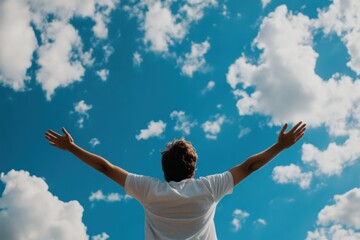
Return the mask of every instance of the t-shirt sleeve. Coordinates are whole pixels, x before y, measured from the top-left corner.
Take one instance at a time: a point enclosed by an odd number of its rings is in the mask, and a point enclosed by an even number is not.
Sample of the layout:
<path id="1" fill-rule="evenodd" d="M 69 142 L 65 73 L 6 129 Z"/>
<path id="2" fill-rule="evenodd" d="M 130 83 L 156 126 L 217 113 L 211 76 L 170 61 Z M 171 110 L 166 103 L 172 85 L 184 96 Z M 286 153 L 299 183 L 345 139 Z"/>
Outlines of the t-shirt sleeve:
<path id="1" fill-rule="evenodd" d="M 230 172 L 226 170 L 226 172 L 219 174 L 210 175 L 204 178 L 206 181 L 214 198 L 215 201 L 219 201 L 222 197 L 228 194 L 231 194 L 233 190 L 233 178 Z"/>
<path id="2" fill-rule="evenodd" d="M 153 178 L 141 175 L 140 175 L 129 173 L 125 181 L 125 188 L 126 194 L 127 194 L 133 197 L 139 201 L 139 202 L 144 203 L 152 185 L 153 185 L 155 180 Z"/>

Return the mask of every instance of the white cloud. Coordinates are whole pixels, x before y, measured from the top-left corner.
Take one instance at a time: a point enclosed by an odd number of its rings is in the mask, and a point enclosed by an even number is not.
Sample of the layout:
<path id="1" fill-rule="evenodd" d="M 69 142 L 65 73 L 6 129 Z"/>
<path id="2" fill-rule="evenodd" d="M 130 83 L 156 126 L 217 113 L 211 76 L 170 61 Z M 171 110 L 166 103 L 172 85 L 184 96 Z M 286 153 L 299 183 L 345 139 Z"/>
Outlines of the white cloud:
<path id="1" fill-rule="evenodd" d="M 174 41 L 178 41 L 184 38 L 186 32 L 182 25 L 176 22 L 176 17 L 172 15 L 170 8 L 167 6 L 162 6 L 162 3 L 160 1 L 153 4 L 149 5 L 149 9 L 145 16 L 144 26 L 143 26 L 145 30 L 144 43 L 148 45 L 152 51 L 159 52 L 167 52 L 169 47 L 174 44 Z"/>
<path id="2" fill-rule="evenodd" d="M 263 10 L 271 1 L 272 0 L 270 0 L 261 0 Z"/>
<path id="3" fill-rule="evenodd" d="M 191 50 L 191 52 L 185 54 L 185 58 L 178 58 L 178 63 L 182 65 L 181 69 L 183 74 L 187 76 L 192 77 L 195 72 L 200 71 L 205 71 L 206 63 L 204 56 L 210 48 L 210 44 L 207 40 L 201 43 L 192 43 Z"/>
<path id="4" fill-rule="evenodd" d="M 21 1 L 3 0 L 5 1 L 0 1 L 0 36 L 1 34 L 0 43 L 0 83 L 10 87 L 17 91 L 25 89 L 26 82 L 30 80 L 30 77 L 26 75 L 26 71 L 32 64 L 32 55 L 37 47 L 37 42 L 34 31 L 30 25 L 30 17 L 31 19 L 30 11 L 25 2 Z"/>
<path id="5" fill-rule="evenodd" d="M 205 133 L 205 137 L 209 139 L 213 139 L 213 140 L 217 139 L 217 135 L 220 133 L 222 125 L 225 121 L 226 119 L 227 118 L 223 115 L 216 114 L 215 117 L 214 121 L 211 121 L 209 120 L 205 122 L 201 125 L 202 128 Z"/>
<path id="6" fill-rule="evenodd" d="M 109 238 L 109 235 L 107 233 L 103 232 L 102 234 L 97 234 L 99 235 L 92 236 L 92 240 L 105 240 Z"/>
<path id="7" fill-rule="evenodd" d="M 62 87 L 66 87 L 77 81 L 81 81 L 82 77 L 84 74 L 85 70 L 83 66 L 79 55 L 73 52 L 80 51 L 81 53 L 82 45 L 81 39 L 76 29 L 70 24 L 66 24 L 59 21 L 54 21 L 46 28 L 46 34 L 42 34 L 44 44 L 39 47 L 38 52 L 39 57 L 37 61 L 40 67 L 36 74 L 36 78 L 46 93 L 47 100 L 51 100 L 56 88 Z"/>
<path id="8" fill-rule="evenodd" d="M 107 63 L 110 57 L 114 52 L 115 51 L 113 47 L 109 44 L 107 44 L 102 47 L 104 54 L 104 62 Z"/>
<path id="9" fill-rule="evenodd" d="M 178 42 L 181 42 L 187 34 L 192 23 L 200 20 L 204 15 L 204 10 L 209 7 L 213 7 L 217 5 L 217 0 L 187 1 L 182 5 L 176 8 L 178 10 L 175 14 L 171 11 L 175 8 L 172 8 L 173 1 L 164 1 L 156 0 L 152 1 L 140 0 L 134 4 L 126 5 L 122 8 L 128 12 L 130 17 L 136 17 L 139 23 L 139 28 L 144 31 L 144 42 L 148 47 L 152 51 L 160 53 L 166 53 L 169 51 L 169 47 Z"/>
<path id="10" fill-rule="evenodd" d="M 89 142 L 89 143 L 93 148 L 101 143 L 100 142 L 97 138 L 92 138 Z"/>
<path id="11" fill-rule="evenodd" d="M 341 195 L 335 195 L 333 198 L 335 203 L 332 205 L 328 205 L 323 208 L 318 215 L 318 223 L 322 225 L 326 225 L 330 223 L 334 223 L 343 224 L 347 225 L 348 227 L 352 227 L 356 229 L 360 229 L 360 210 L 359 206 L 360 200 L 360 188 L 354 188 L 349 191 Z"/>
<path id="12" fill-rule="evenodd" d="M 188 135 L 190 134 L 191 130 L 191 128 L 197 125 L 197 121 L 191 121 L 189 116 L 184 113 L 186 112 L 182 111 L 174 111 L 172 112 L 171 112 L 170 116 L 172 120 L 176 119 L 176 124 L 174 128 L 175 131 L 181 131 L 183 134 Z"/>
<path id="13" fill-rule="evenodd" d="M 347 62 L 347 66 L 348 66 L 360 76 L 360 45 L 358 44 L 360 41 L 360 18 L 359 20 L 360 12 L 360 2 L 357 0 L 334 0 L 332 4 L 326 9 L 320 11 L 317 21 L 317 26 L 324 28 L 324 32 L 327 34 L 334 32 L 341 38 L 345 45 L 347 49 L 351 59 Z"/>
<path id="14" fill-rule="evenodd" d="M 280 184 L 291 183 L 298 184 L 302 189 L 306 189 L 309 188 L 311 182 L 312 176 L 312 172 L 304 173 L 301 171 L 300 167 L 294 164 L 291 164 L 287 166 L 278 166 L 273 169 L 272 176 L 273 180 Z"/>
<path id="15" fill-rule="evenodd" d="M 214 81 L 209 81 L 206 87 L 202 90 L 202 94 L 204 94 L 212 90 L 215 86 L 216 85 Z"/>
<path id="16" fill-rule="evenodd" d="M 91 108 L 92 110 L 92 105 L 88 104 L 86 104 L 84 100 L 80 100 L 79 102 L 75 104 L 74 108 L 75 112 L 79 113 L 80 115 L 84 115 L 88 116 L 88 112 Z"/>
<path id="17" fill-rule="evenodd" d="M 352 229 L 347 229 L 340 225 L 333 225 L 327 228 L 325 227 L 316 228 L 313 232 L 309 231 L 307 234 L 306 240 L 359 240 L 360 238 L 360 232 L 357 232 Z"/>
<path id="18" fill-rule="evenodd" d="M 35 176 L 30 176 L 29 172 L 10 170 L 7 174 L 1 173 L 0 178 L 2 182 L 6 185 L 0 201 L 0 239 L 25 239 L 29 240 L 48 239 L 58 240 L 71 239 L 87 240 L 86 227 L 82 222 L 83 208 L 78 201 L 63 202 L 55 196 L 48 190 L 48 186 L 43 179 Z"/>
<path id="19" fill-rule="evenodd" d="M 110 13 L 115 9 L 117 4 L 118 4 L 119 0 L 96 0 L 95 2 L 96 10 L 93 15 L 92 18 L 94 20 L 95 24 L 92 29 L 96 37 L 103 39 L 106 39 L 108 36 L 108 30 L 106 26 L 110 21 Z"/>
<path id="20" fill-rule="evenodd" d="M 354 130 L 343 144 L 339 145 L 335 143 L 330 143 L 325 150 L 322 151 L 313 145 L 307 143 L 302 145 L 302 161 L 305 163 L 316 167 L 316 174 L 323 174 L 328 176 L 335 175 L 340 175 L 345 167 L 354 164 L 356 160 L 358 160 L 360 156 L 360 151 L 359 147 L 360 141 L 360 132 Z"/>
<path id="21" fill-rule="evenodd" d="M 80 128 L 83 128 L 83 124 L 86 116 L 87 119 L 89 116 L 88 112 L 91 108 L 92 110 L 92 105 L 88 104 L 86 104 L 84 100 L 80 100 L 80 101 L 74 104 L 74 110 L 79 116 L 78 122 L 77 122 Z"/>
<path id="22" fill-rule="evenodd" d="M 0 40 L 0 82 L 12 88 L 16 91 L 25 89 L 26 81 L 31 79 L 25 74 L 32 65 L 32 55 L 39 57 L 35 60 L 39 66 L 39 68 L 36 73 L 36 79 L 46 93 L 46 99 L 50 101 L 55 91 L 58 87 L 66 87 L 76 82 L 81 81 L 85 71 L 85 67 L 92 65 L 94 60 L 91 57 L 92 49 L 86 52 L 83 51 L 83 47 L 82 40 L 78 32 L 71 23 L 72 18 L 91 18 L 95 23 L 93 28 L 95 36 L 103 39 L 107 37 L 107 25 L 111 11 L 115 9 L 118 0 L 101 0 L 83 1 L 79 0 L 69 1 L 56 0 L 52 1 L 39 0 L 33 1 L 10 1 L 1 1 L 0 24 L 0 33 L 2 37 Z M 38 47 L 34 29 L 38 31 L 41 39 Z"/>
<path id="23" fill-rule="evenodd" d="M 160 137 L 165 130 L 166 126 L 166 123 L 165 123 L 161 120 L 157 121 L 150 121 L 150 122 L 147 129 L 144 129 L 140 130 L 140 134 L 139 134 L 134 137 L 138 140 L 140 140 L 142 139 L 146 140 L 151 137 Z"/>
<path id="24" fill-rule="evenodd" d="M 257 225 L 264 225 L 262 226 L 266 225 L 267 225 L 267 224 L 266 220 L 265 220 L 261 218 L 258 219 L 253 222 L 253 223 Z"/>
<path id="25" fill-rule="evenodd" d="M 307 240 L 323 239 L 342 240 L 351 240 L 360 239 L 360 232 L 357 230 L 360 230 L 360 210 L 359 206 L 360 198 L 360 188 L 354 188 L 349 191 L 341 195 L 335 195 L 333 199 L 335 203 L 332 205 L 327 205 L 318 213 L 317 227 L 313 232 L 309 231 L 307 236 Z"/>
<path id="26" fill-rule="evenodd" d="M 133 64 L 136 66 L 140 66 L 143 60 L 139 52 L 135 51 L 137 52 L 134 52 L 133 57 Z"/>
<path id="27" fill-rule="evenodd" d="M 114 202 L 119 202 L 123 200 L 127 200 L 133 198 L 128 195 L 123 195 L 116 193 L 111 193 L 107 194 L 107 195 L 102 192 L 102 190 L 97 190 L 96 192 L 92 192 L 90 196 L 89 197 L 89 201 L 93 202 L 96 201 Z"/>
<path id="28" fill-rule="evenodd" d="M 250 133 L 251 131 L 251 129 L 247 127 L 245 128 L 241 128 L 238 135 L 238 138 L 241 138 L 246 135 Z"/>
<path id="29" fill-rule="evenodd" d="M 102 81 L 107 81 L 107 80 L 109 74 L 109 70 L 107 69 L 103 69 L 96 71 L 96 73 L 100 78 Z"/>
<path id="30" fill-rule="evenodd" d="M 342 146 L 331 142 L 327 149 L 322 151 L 310 144 L 304 144 L 302 158 L 304 163 L 315 167 L 315 173 L 328 175 L 341 174 L 343 167 L 354 163 L 360 154 L 354 146 L 360 143 L 359 133 L 360 125 L 359 121 L 360 111 L 360 80 L 336 73 L 329 79 L 324 80 L 314 72 L 318 55 L 312 47 L 314 30 L 320 24 L 315 20 L 311 20 L 306 16 L 289 12 L 284 4 L 263 19 L 259 32 L 253 43 L 262 52 L 257 62 L 250 61 L 244 54 L 231 65 L 227 74 L 227 81 L 234 90 L 234 94 L 238 99 L 237 104 L 239 115 L 248 115 L 259 114 L 271 117 L 268 125 L 281 125 L 285 122 L 295 123 L 300 119 L 307 123 L 308 128 L 326 127 L 329 134 L 335 137 L 342 136 L 349 137 Z M 329 162 L 325 162 L 325 157 L 330 154 L 335 154 Z M 351 22 L 355 13 L 344 18 L 350 18 L 346 21 Z"/>
<path id="31" fill-rule="evenodd" d="M 93 236 L 92 235 L 92 240 L 105 240 L 109 238 L 109 235 L 107 233 L 103 232 L 103 233 Z"/>
<path id="32" fill-rule="evenodd" d="M 234 231 L 239 231 L 242 227 L 242 225 L 245 221 L 250 215 L 249 213 L 240 209 L 235 209 L 233 213 L 233 218 L 231 222 Z"/>
<path id="33" fill-rule="evenodd" d="M 227 6 L 224 4 L 223 3 L 222 10 L 222 14 L 224 17 L 229 18 L 229 12 Z"/>

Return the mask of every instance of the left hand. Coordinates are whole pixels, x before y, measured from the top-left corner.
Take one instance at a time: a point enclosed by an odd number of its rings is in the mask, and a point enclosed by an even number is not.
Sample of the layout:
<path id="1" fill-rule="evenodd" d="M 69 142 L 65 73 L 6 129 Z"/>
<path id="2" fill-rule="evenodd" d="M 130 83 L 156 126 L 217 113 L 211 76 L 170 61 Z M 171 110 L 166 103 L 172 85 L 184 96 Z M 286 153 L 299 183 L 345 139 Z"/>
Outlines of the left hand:
<path id="1" fill-rule="evenodd" d="M 283 148 L 285 149 L 288 148 L 294 144 L 304 135 L 306 128 L 306 124 L 300 121 L 287 133 L 285 133 L 285 131 L 288 125 L 289 124 L 285 123 L 279 134 L 277 143 Z"/>

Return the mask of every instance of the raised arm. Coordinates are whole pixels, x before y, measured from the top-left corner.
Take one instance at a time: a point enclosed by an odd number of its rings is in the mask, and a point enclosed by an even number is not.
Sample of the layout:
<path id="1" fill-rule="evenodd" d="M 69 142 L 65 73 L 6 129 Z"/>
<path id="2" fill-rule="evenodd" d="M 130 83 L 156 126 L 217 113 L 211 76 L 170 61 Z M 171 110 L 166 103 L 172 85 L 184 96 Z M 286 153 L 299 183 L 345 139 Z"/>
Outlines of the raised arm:
<path id="1" fill-rule="evenodd" d="M 259 153 L 252 156 L 242 163 L 230 169 L 230 171 L 233 177 L 234 186 L 244 179 L 252 173 L 260 168 L 266 164 L 282 151 L 287 148 L 288 148 L 294 144 L 304 135 L 306 128 L 306 124 L 302 123 L 303 122 L 298 122 L 288 133 L 284 133 L 287 127 L 287 124 L 284 125 L 280 132 L 276 143 L 267 149 Z"/>
<path id="2" fill-rule="evenodd" d="M 64 135 L 62 135 L 50 129 L 45 134 L 45 138 L 49 140 L 49 144 L 56 147 L 70 152 L 85 163 L 104 174 L 116 182 L 120 185 L 124 187 L 126 178 L 129 173 L 123 169 L 112 164 L 108 161 L 100 156 L 87 151 L 80 147 L 76 145 L 71 135 L 67 132 L 65 128 L 62 128 Z"/>

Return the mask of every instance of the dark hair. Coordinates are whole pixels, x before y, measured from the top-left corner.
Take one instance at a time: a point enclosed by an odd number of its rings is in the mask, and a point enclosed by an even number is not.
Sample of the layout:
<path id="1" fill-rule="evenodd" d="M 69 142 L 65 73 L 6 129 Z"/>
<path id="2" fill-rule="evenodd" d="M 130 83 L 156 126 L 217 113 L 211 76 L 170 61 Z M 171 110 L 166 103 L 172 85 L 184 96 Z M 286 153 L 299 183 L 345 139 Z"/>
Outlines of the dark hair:
<path id="1" fill-rule="evenodd" d="M 183 138 L 179 139 L 175 139 L 171 142 L 167 143 L 166 149 L 161 152 L 162 156 L 162 168 L 164 173 L 164 177 L 167 182 L 173 181 L 178 182 L 188 178 L 192 177 L 196 167 L 197 157 L 198 157 L 192 144 Z"/>

